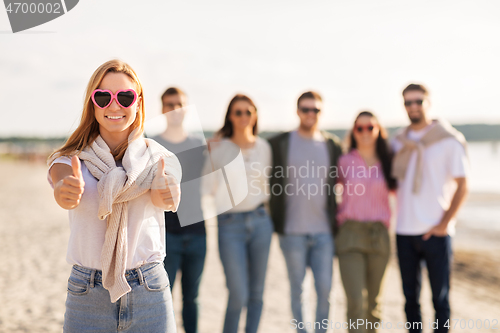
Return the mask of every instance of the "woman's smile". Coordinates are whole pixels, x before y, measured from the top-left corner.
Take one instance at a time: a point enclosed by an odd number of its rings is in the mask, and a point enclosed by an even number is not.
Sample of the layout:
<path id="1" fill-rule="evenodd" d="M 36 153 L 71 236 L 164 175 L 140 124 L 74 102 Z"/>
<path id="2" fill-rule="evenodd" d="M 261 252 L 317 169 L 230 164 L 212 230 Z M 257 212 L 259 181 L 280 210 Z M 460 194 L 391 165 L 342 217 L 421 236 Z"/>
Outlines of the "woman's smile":
<path id="1" fill-rule="evenodd" d="M 123 115 L 118 115 L 114 116 L 110 115 L 107 115 L 104 117 L 112 121 L 115 121 L 123 119 L 127 116 Z"/>

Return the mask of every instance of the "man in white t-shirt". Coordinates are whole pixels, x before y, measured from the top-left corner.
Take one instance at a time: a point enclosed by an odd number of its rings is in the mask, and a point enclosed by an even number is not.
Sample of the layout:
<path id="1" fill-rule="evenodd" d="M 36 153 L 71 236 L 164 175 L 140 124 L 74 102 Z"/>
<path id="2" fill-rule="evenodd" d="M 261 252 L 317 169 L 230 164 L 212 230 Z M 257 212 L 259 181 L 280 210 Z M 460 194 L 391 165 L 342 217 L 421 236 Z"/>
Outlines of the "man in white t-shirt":
<path id="1" fill-rule="evenodd" d="M 396 136 L 393 142 L 393 147 L 396 152 L 393 165 L 393 175 L 398 178 L 397 197 L 398 201 L 396 234 L 398 255 L 404 293 L 406 300 L 405 309 L 407 320 L 411 325 L 409 332 L 422 332 L 423 325 L 420 308 L 421 272 L 422 260 L 426 264 L 433 297 L 437 327 L 433 332 L 448 332 L 446 325 L 450 317 L 449 293 L 452 252 L 450 235 L 454 234 L 455 216 L 467 193 L 467 184 L 468 164 L 464 136 L 444 121 L 432 120 L 427 115 L 429 104 L 427 89 L 423 85 L 411 84 L 403 90 L 404 104 L 411 123 Z"/>

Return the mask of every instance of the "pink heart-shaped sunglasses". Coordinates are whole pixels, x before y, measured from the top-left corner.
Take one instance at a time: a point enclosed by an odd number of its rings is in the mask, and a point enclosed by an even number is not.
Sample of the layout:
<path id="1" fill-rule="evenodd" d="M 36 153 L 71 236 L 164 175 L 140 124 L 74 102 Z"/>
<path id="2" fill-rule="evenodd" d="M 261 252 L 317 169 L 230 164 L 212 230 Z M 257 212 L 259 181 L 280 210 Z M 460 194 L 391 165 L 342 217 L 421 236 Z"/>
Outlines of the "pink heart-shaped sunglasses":
<path id="1" fill-rule="evenodd" d="M 126 108 L 130 107 L 137 99 L 137 93 L 132 89 L 119 90 L 115 95 L 109 90 L 95 89 L 91 97 L 94 104 L 98 107 L 102 109 L 106 108 L 112 103 L 113 99 L 118 103 L 121 107 Z"/>

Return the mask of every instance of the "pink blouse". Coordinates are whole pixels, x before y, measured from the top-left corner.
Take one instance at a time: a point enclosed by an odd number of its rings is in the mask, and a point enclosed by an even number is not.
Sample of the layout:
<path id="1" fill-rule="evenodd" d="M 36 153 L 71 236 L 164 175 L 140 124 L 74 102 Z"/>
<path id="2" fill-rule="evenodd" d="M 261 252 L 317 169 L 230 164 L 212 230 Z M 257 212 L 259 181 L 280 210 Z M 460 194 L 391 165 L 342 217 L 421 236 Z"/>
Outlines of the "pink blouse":
<path id="1" fill-rule="evenodd" d="M 353 149 L 348 153 L 340 157 L 338 170 L 339 182 L 343 186 L 336 190 L 338 194 L 342 193 L 342 201 L 339 205 L 337 211 L 337 218 L 339 227 L 347 220 L 353 220 L 361 222 L 374 222 L 378 221 L 383 222 L 388 229 L 390 225 L 391 210 L 389 204 L 389 190 L 386 183 L 381 163 L 379 162 L 372 166 L 368 166 L 357 150 Z"/>

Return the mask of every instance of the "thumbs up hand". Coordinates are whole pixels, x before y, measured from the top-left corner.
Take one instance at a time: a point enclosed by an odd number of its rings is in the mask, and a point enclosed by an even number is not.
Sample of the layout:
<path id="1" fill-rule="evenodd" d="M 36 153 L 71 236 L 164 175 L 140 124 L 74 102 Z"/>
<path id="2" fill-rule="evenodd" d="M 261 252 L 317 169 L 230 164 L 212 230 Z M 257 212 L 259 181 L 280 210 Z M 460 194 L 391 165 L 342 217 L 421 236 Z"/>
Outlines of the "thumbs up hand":
<path id="1" fill-rule="evenodd" d="M 56 184 L 55 189 L 55 193 L 56 200 L 62 208 L 68 209 L 72 209 L 76 208 L 79 204 L 84 191 L 85 182 L 84 182 L 81 170 L 81 166 L 79 158 L 76 155 L 72 157 L 71 164 L 72 174 L 68 175 L 64 177 Z"/>
<path id="2" fill-rule="evenodd" d="M 181 189 L 180 191 L 180 185 L 174 177 L 165 173 L 165 163 L 163 157 L 159 162 L 158 169 L 152 184 L 151 191 L 151 198 L 152 202 L 155 206 L 163 209 L 169 211 L 176 212 L 180 202 Z"/>

